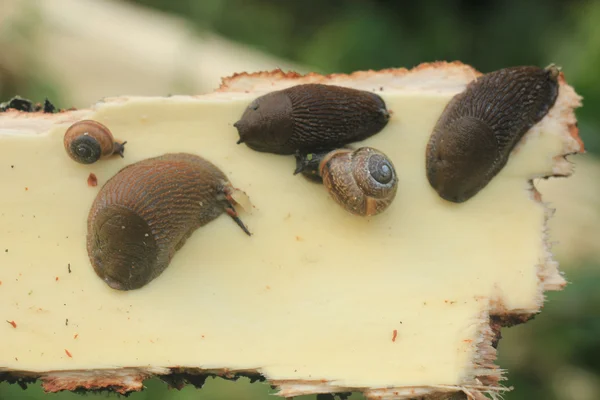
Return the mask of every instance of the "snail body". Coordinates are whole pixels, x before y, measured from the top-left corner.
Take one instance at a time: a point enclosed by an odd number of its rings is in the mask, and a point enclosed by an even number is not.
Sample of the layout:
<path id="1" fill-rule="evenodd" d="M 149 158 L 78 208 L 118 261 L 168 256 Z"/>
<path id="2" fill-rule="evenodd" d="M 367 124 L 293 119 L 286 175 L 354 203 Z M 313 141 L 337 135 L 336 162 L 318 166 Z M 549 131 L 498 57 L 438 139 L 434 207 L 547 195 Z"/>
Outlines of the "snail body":
<path id="1" fill-rule="evenodd" d="M 390 115 L 382 98 L 376 94 L 370 92 L 338 86 L 318 84 L 303 84 L 272 92 L 257 98 L 247 107 L 240 120 L 234 124 L 240 134 L 238 143 L 244 143 L 253 150 L 285 155 L 290 155 L 298 151 L 313 151 L 319 149 L 329 149 L 341 147 L 349 143 L 363 140 L 381 131 L 388 123 Z"/>
<path id="2" fill-rule="evenodd" d="M 123 157 L 126 142 L 120 143 L 115 141 L 111 132 L 107 127 L 97 121 L 89 120 L 83 120 L 75 123 L 69 127 L 65 133 L 63 142 L 66 151 L 70 158 L 79 163 L 84 164 L 91 164 L 101 159 L 107 158 L 117 154 Z"/>
<path id="3" fill-rule="evenodd" d="M 301 173 L 312 180 L 319 177 L 333 199 L 346 210 L 353 214 L 361 216 L 371 216 L 379 214 L 389 207 L 396 196 L 398 181 L 394 165 L 386 155 L 376 149 L 368 147 L 362 147 L 355 150 L 345 148 L 313 153 L 296 153 L 297 166 L 295 174 Z"/>
<path id="4" fill-rule="evenodd" d="M 470 83 L 464 91 L 453 98 L 446 107 L 434 128 L 426 149 L 426 172 L 429 183 L 443 199 L 457 203 L 465 202 L 482 190 L 501 170 L 507 163 L 512 150 L 528 130 L 545 116 L 554 104 L 558 95 L 558 80 L 559 70 L 554 66 L 543 68 L 527 66 L 508 68 L 486 74 Z"/>
<path id="5" fill-rule="evenodd" d="M 172 258 L 194 231 L 227 212 L 247 235 L 251 235 L 238 217 L 233 207 L 236 203 L 231 196 L 234 189 L 222 171 L 204 158 L 186 153 L 176 153 L 143 160 L 123 168 L 104 185 L 93 202 L 88 218 L 87 250 L 92 265 L 97 275 L 113 289 L 122 290 L 138 289 L 159 276 L 168 266 Z"/>

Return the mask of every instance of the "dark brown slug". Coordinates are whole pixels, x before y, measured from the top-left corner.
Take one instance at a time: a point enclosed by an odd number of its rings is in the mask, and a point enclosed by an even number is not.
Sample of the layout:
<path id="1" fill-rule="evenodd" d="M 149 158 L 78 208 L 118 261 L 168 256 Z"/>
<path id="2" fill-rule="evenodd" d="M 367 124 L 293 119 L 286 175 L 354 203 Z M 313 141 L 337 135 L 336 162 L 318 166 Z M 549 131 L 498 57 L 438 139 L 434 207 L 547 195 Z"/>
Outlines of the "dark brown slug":
<path id="1" fill-rule="evenodd" d="M 75 123 L 69 127 L 65 133 L 63 141 L 65 149 L 70 158 L 79 163 L 84 164 L 91 164 L 101 159 L 107 158 L 117 154 L 124 158 L 124 146 L 127 142 L 120 143 L 115 141 L 111 132 L 107 127 L 97 121 L 89 120 L 83 120 Z"/>
<path id="2" fill-rule="evenodd" d="M 231 216 L 247 235 L 251 235 L 239 218 L 233 206 L 238 203 L 231 197 L 234 189 L 224 173 L 213 164 L 201 157 L 184 153 L 175 153 L 144 160 L 123 168 L 102 187 L 92 205 L 88 219 L 87 250 L 92 265 L 97 275 L 113 289 L 128 290 L 141 288 L 161 274 L 168 266 L 172 258 L 194 231 L 218 217 L 224 212 Z"/>
<path id="3" fill-rule="evenodd" d="M 503 69 L 483 75 L 468 85 L 465 91 L 455 96 L 446 107 L 436 125 L 426 149 L 426 172 L 429 183 L 443 199 L 457 203 L 465 202 L 482 190 L 501 170 L 508 161 L 510 153 L 527 131 L 547 114 L 554 104 L 558 95 L 558 67 L 550 66 L 545 69 L 533 66 L 523 66 Z"/>
<path id="4" fill-rule="evenodd" d="M 361 216 L 371 216 L 379 214 L 389 207 L 396 196 L 398 181 L 394 165 L 386 155 L 376 149 L 368 147 L 362 147 L 356 150 L 346 148 L 313 153 L 296 153 L 297 167 L 294 174 L 300 173 L 312 180 L 320 179 L 333 199 L 346 210 L 353 214 Z"/>
<path id="5" fill-rule="evenodd" d="M 350 143 L 363 140 L 381 131 L 388 123 L 390 116 L 385 103 L 379 95 L 365 91 L 337 86 L 320 84 L 302 84 L 278 91 L 272 92 L 257 98 L 247 107 L 240 120 L 234 124 L 239 134 L 238 144 L 244 143 L 253 150 L 285 155 L 290 155 L 298 151 L 314 151 L 319 149 L 338 148 Z"/>

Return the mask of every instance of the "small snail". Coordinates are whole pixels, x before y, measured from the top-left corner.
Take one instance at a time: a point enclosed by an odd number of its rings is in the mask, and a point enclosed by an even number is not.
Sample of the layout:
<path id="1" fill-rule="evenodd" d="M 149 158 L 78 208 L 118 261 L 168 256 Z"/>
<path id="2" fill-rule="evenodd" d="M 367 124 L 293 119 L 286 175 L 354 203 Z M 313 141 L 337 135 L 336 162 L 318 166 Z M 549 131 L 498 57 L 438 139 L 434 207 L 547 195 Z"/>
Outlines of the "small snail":
<path id="1" fill-rule="evenodd" d="M 446 107 L 436 125 L 426 149 L 426 173 L 429 182 L 442 198 L 449 201 L 459 203 L 466 201 L 482 190 L 507 163 L 511 151 L 528 130 L 545 116 L 554 104 L 558 95 L 558 67 L 550 66 L 544 69 L 531 66 L 502 69 L 482 76 L 469 84 L 465 91 L 455 96 Z"/>
<path id="2" fill-rule="evenodd" d="M 294 174 L 301 173 L 312 180 L 319 176 L 332 198 L 345 209 L 351 213 L 361 216 L 371 216 L 381 213 L 389 206 L 396 196 L 398 179 L 393 164 L 387 156 L 374 148 L 363 147 L 356 150 L 344 149 L 311 153 L 296 153 L 297 167 Z"/>
<path id="3" fill-rule="evenodd" d="M 253 150 L 291 156 L 296 151 L 313 151 L 317 149 L 328 149 L 341 147 L 349 143 L 363 140 L 381 131 L 388 123 L 390 115 L 382 98 L 376 94 L 360 90 L 330 85 L 316 84 L 304 84 L 266 94 L 254 100 L 245 111 L 240 120 L 234 124 L 239 134 L 238 144 L 244 143 Z"/>
<path id="4" fill-rule="evenodd" d="M 143 160 L 125 167 L 109 180 L 99 192 L 90 210 L 88 220 L 87 248 L 89 257 L 96 274 L 112 288 L 119 290 L 131 290 L 140 288 L 159 276 L 168 266 L 172 258 L 194 231 L 226 212 L 246 234 L 251 234 L 239 218 L 233 206 L 238 203 L 233 199 L 234 189 L 224 173 L 210 162 L 198 156 L 184 153 L 176 153 Z"/>
<path id="5" fill-rule="evenodd" d="M 106 158 L 117 154 L 123 157 L 124 151 L 124 145 L 128 142 L 119 143 L 115 141 L 112 134 L 108 128 L 99 122 L 91 120 L 83 120 L 75 123 L 68 128 L 64 136 L 64 146 L 68 154 L 74 161 L 84 164 L 91 164 L 101 159 Z"/>

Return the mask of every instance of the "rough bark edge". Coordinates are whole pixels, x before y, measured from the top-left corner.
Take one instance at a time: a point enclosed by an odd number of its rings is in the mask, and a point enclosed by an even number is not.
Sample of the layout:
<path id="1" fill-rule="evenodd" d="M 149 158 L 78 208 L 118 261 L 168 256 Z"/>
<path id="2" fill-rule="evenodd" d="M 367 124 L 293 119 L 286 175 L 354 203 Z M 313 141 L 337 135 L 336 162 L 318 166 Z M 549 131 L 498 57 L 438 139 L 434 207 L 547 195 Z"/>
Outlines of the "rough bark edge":
<path id="1" fill-rule="evenodd" d="M 562 139 L 562 148 L 559 154 L 553 157 L 551 171 L 545 171 L 529 178 L 528 185 L 531 199 L 543 208 L 544 216 L 540 240 L 541 252 L 540 259 L 535 267 L 538 280 L 537 309 L 510 310 L 503 304 L 501 292 L 497 292 L 492 299 L 490 313 L 503 326 L 512 326 L 516 324 L 526 322 L 534 317 L 544 305 L 546 291 L 560 291 L 565 287 L 567 282 L 559 269 L 559 263 L 554 259 L 551 249 L 552 245 L 549 236 L 549 221 L 555 210 L 542 200 L 542 194 L 534 187 L 533 180 L 537 178 L 546 179 L 557 177 L 569 177 L 574 171 L 573 165 L 567 160 L 568 156 L 585 152 L 583 142 L 580 137 L 574 110 L 582 105 L 582 99 L 566 81 L 562 71 L 559 77 L 559 93 L 555 104 L 544 118 L 529 130 L 511 154 L 516 154 L 526 142 L 547 132 L 554 132 Z"/>
<path id="2" fill-rule="evenodd" d="M 40 379 L 44 391 L 50 393 L 65 391 L 80 393 L 97 392 L 113 392 L 125 395 L 144 390 L 143 380 L 156 377 L 167 383 L 171 388 L 179 390 L 188 384 L 200 389 L 209 377 L 218 377 L 234 381 L 242 377 L 249 378 L 251 383 L 259 381 L 264 383 L 267 379 L 257 371 L 251 370 L 233 371 L 225 369 L 215 370 L 206 370 L 198 368 L 177 368 L 127 368 L 109 369 L 52 371 L 44 373 L 36 373 L 21 371 L 0 372 L 0 381 L 19 384 L 23 389 Z M 479 380 L 460 386 L 443 385 L 431 386 L 420 386 L 393 388 L 373 388 L 337 386 L 325 380 L 306 381 L 282 380 L 274 380 L 266 382 L 278 390 L 277 395 L 286 398 L 291 398 L 304 395 L 327 394 L 344 398 L 355 392 L 361 392 L 368 400 L 395 400 L 420 399 L 434 400 L 467 399 L 487 399 L 486 395 L 496 398 L 508 388 L 498 386 L 492 387 Z M 488 338 L 482 338 L 483 343 Z"/>
<path id="3" fill-rule="evenodd" d="M 339 387 L 325 381 L 268 381 L 271 385 L 279 387 L 279 396 L 290 397 L 308 394 L 361 392 L 369 399 L 411 399 L 415 398 L 436 400 L 497 398 L 506 389 L 498 385 L 503 373 L 495 364 L 497 344 L 501 337 L 500 328 L 526 322 L 535 316 L 539 310 L 507 310 L 499 299 L 491 299 L 489 323 L 481 324 L 473 360 L 473 379 L 462 386 L 446 386 L 387 388 L 376 389 Z M 200 96 L 173 96 L 179 98 L 193 98 L 276 90 L 302 83 L 325 83 L 356 87 L 374 91 L 387 89 L 396 90 L 442 91 L 447 90 L 460 92 L 465 85 L 482 74 L 461 62 L 435 62 L 422 64 L 410 70 L 404 68 L 375 71 L 358 71 L 351 74 L 322 75 L 314 73 L 304 75 L 280 70 L 252 73 L 242 73 L 223 79 L 221 86 L 211 94 Z M 120 368 L 116 369 L 58 371 L 39 373 L 0 370 L 0 380 L 25 385 L 40 378 L 46 392 L 71 391 L 97 391 L 108 390 L 123 394 L 143 390 L 143 380 L 156 375 L 177 389 L 188 383 L 200 388 L 208 376 L 218 376 L 233 380 L 248 375 L 251 379 L 266 380 L 258 371 L 205 370 L 197 368 Z M 524 140 L 543 133 L 546 128 L 556 130 L 563 139 L 563 152 L 554 158 L 552 171 L 542 174 L 537 178 L 566 177 L 572 174 L 572 167 L 566 159 L 567 155 L 585 152 L 578 130 L 574 110 L 581 105 L 581 99 L 567 83 L 561 71 L 559 78 L 560 87 L 557 102 L 548 115 L 526 134 Z M 10 110 L 0 115 L 0 135 L 20 132 L 39 133 L 49 130 L 56 124 L 71 123 L 82 118 L 105 103 L 124 103 L 141 98 L 124 96 L 104 99 L 89 110 L 68 110 L 53 114 Z M 547 235 L 547 222 L 553 212 L 541 201 L 541 196 L 530 180 L 532 199 L 544 207 L 545 215 L 542 236 L 542 244 L 545 256 L 536 267 L 539 283 L 539 307 L 543 306 L 545 290 L 561 290 L 566 283 L 551 255 Z M 410 76 L 412 80 L 401 80 Z"/>
<path id="4" fill-rule="evenodd" d="M 291 84 L 310 83 L 326 83 L 340 85 L 350 85 L 354 87 L 363 87 L 383 91 L 381 84 L 385 84 L 385 89 L 409 88 L 414 87 L 420 90 L 430 89 L 437 91 L 444 89 L 455 89 L 462 79 L 465 84 L 481 75 L 476 69 L 459 61 L 447 62 L 443 60 L 429 63 L 422 63 L 411 69 L 403 68 L 389 68 L 391 69 L 358 71 L 348 74 L 335 74 L 323 75 L 315 73 L 310 73 L 303 75 L 293 71 L 285 72 L 280 69 L 250 73 L 242 72 L 222 79 L 222 83 L 216 92 L 226 93 L 241 92 L 252 92 L 266 90 L 272 90 L 286 87 Z M 415 86 L 414 76 L 423 76 L 423 81 L 417 81 L 419 86 Z M 406 81 L 401 78 L 411 76 L 411 82 Z"/>
<path id="5" fill-rule="evenodd" d="M 207 369 L 183 367 L 161 368 L 139 368 L 131 367 L 127 368 L 84 370 L 68 370 L 41 372 L 0 370 L 0 380 L 18 384 L 25 389 L 28 384 L 41 380 L 44 391 L 51 393 L 66 391 L 85 393 L 107 391 L 127 395 L 144 389 L 143 381 L 153 377 L 161 379 L 172 388 L 179 390 L 189 384 L 197 388 L 202 388 L 208 377 L 218 377 L 234 381 L 242 377 L 249 378 L 251 383 L 257 381 L 266 382 L 278 390 L 277 395 L 287 398 L 305 395 L 318 394 L 337 395 L 341 400 L 355 392 L 360 392 L 369 400 L 390 400 L 423 399 L 432 400 L 487 399 L 489 395 L 493 399 L 498 398 L 503 391 L 510 390 L 499 385 L 503 371 L 494 365 L 500 325 L 485 311 L 476 319 L 479 326 L 478 337 L 473 345 L 474 357 L 472 371 L 468 374 L 474 376 L 460 386 L 445 385 L 384 388 L 351 387 L 341 386 L 326 380 L 269 380 L 258 370 Z"/>

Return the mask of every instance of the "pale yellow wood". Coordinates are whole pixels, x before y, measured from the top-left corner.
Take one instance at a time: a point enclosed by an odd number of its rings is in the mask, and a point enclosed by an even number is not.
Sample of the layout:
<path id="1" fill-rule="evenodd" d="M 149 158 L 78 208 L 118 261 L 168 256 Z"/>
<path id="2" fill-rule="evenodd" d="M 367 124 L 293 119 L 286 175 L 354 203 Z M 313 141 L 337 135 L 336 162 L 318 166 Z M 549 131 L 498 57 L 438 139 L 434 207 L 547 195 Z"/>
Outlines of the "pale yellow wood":
<path id="1" fill-rule="evenodd" d="M 406 71 L 292 79 L 277 74 L 233 79 L 219 92 L 200 97 L 119 97 L 96 105 L 93 109 L 55 115 L 4 114 L 0 116 L 0 179 L 2 183 L 0 240 L 9 252 L 0 253 L 0 299 L 5 317 L 18 325 L 0 324 L 0 369 L 36 372 L 53 382 L 49 390 L 74 382 L 74 376 L 100 381 L 91 371 L 110 369 L 104 374 L 135 389 L 136 376 L 148 373 L 169 373 L 171 367 L 259 372 L 281 388 L 284 396 L 323 391 L 363 390 L 368 397 L 405 398 L 463 389 L 475 396 L 499 391 L 489 315 L 507 319 L 524 317 L 541 309 L 544 290 L 560 290 L 565 283 L 549 253 L 544 235 L 547 210 L 537 199 L 528 181 L 544 175 L 570 175 L 572 166 L 559 156 L 579 151 L 581 145 L 570 132 L 579 98 L 563 81 L 557 103 L 550 113 L 525 136 L 507 165 L 489 185 L 470 201 L 459 205 L 442 201 L 427 183 L 424 171 L 424 150 L 432 128 L 448 100 L 478 74 L 467 66 L 443 63 Z M 124 293 L 110 289 L 91 270 L 85 247 L 87 212 L 99 188 L 124 165 L 175 150 L 201 154 L 220 166 L 235 185 L 247 193 L 256 209 L 240 214 L 254 235 L 249 239 L 225 216 L 194 233 L 163 275 L 141 290 Z M 372 219 L 349 215 L 330 199 L 323 188 L 292 175 L 294 158 L 255 152 L 243 145 L 236 145 L 237 133 L 233 125 L 250 101 L 264 92 L 306 81 L 318 81 L 378 91 L 394 114 L 384 131 L 362 143 L 383 150 L 395 164 L 400 178 L 398 197 L 386 212 Z M 107 124 L 118 139 L 129 141 L 126 156 L 88 166 L 75 164 L 64 152 L 61 136 L 72 121 L 89 117 Z M 87 187 L 88 173 L 96 173 L 100 187 Z"/>

